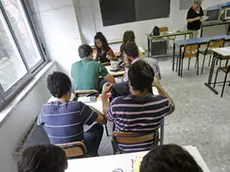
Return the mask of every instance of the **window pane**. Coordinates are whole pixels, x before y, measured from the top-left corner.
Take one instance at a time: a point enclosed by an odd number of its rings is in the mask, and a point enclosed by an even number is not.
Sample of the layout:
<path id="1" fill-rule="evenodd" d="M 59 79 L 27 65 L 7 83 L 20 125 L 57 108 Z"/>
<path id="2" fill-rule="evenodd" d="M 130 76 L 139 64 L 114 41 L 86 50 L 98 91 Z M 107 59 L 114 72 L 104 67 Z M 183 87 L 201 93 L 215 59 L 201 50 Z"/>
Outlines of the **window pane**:
<path id="1" fill-rule="evenodd" d="M 22 50 L 22 54 L 23 53 L 28 65 L 30 68 L 32 67 L 42 59 L 36 45 L 35 40 L 31 31 L 31 29 L 28 23 L 28 21 L 22 7 L 21 2 L 20 2 L 17 0 L 3 0 L 3 6 L 9 19 L 14 32 Z"/>
<path id="2" fill-rule="evenodd" d="M 7 25 L 3 17 L 3 15 L 0 11 L 0 82 L 4 90 L 5 91 L 6 91 L 19 80 L 27 73 L 27 71 L 23 63 L 17 48 Z"/>

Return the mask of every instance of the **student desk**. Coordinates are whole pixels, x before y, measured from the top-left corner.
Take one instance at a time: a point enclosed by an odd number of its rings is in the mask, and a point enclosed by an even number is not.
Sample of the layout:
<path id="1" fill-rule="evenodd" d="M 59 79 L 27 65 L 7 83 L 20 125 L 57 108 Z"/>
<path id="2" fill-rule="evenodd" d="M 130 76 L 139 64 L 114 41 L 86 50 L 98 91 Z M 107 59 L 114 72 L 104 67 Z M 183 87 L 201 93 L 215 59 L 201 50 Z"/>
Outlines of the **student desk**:
<path id="1" fill-rule="evenodd" d="M 203 28 L 208 27 L 216 26 L 221 25 L 225 25 L 230 24 L 230 21 L 221 21 L 217 20 L 219 21 L 210 21 L 202 22 L 201 29 L 201 35 L 200 35 L 202 38 L 203 34 Z M 225 33 L 228 34 L 230 33 Z"/>
<path id="2" fill-rule="evenodd" d="M 226 63 L 226 67 L 228 63 L 228 60 L 230 60 L 230 47 L 225 47 L 223 48 L 216 48 L 211 50 L 215 53 L 214 54 L 212 60 L 211 67 L 208 79 L 208 82 L 205 83 L 205 87 L 206 86 L 216 94 L 218 94 L 218 93 L 214 87 L 212 87 L 212 80 L 215 67 L 216 61 L 217 60 L 227 60 Z M 216 82 L 219 83 L 224 83 L 222 82 Z"/>
<path id="3" fill-rule="evenodd" d="M 116 72 L 110 70 L 110 67 L 112 66 L 105 66 L 105 67 L 108 71 L 109 74 L 115 77 L 119 77 L 124 75 L 125 74 L 125 70 L 118 71 L 114 71 Z"/>
<path id="4" fill-rule="evenodd" d="M 193 44 L 207 44 L 210 40 L 221 39 L 223 38 L 228 41 L 230 40 L 230 35 L 229 35 L 221 34 L 223 35 L 210 36 L 198 38 L 192 39 L 183 40 L 179 40 L 173 41 L 173 58 L 172 69 L 174 72 L 175 66 L 175 52 L 176 46 L 179 46 L 179 69 L 180 69 L 181 60 L 182 52 L 182 47 L 186 46 L 184 45 Z M 180 70 L 178 70 L 178 76 L 180 76 L 180 72 L 179 72 Z"/>
<path id="5" fill-rule="evenodd" d="M 193 32 L 192 31 L 184 30 L 180 30 L 178 31 L 173 31 L 161 32 L 160 35 L 156 36 L 151 36 L 150 34 L 146 34 L 147 38 L 148 46 L 148 56 L 150 56 L 150 52 L 152 52 L 152 40 L 154 39 L 158 39 L 168 37 L 180 36 L 184 35 L 186 40 L 186 36 L 189 35 L 193 36 Z"/>
<path id="6" fill-rule="evenodd" d="M 92 158 L 87 158 L 71 160 L 68 160 L 68 168 L 65 172 L 78 172 L 76 171 L 85 172 L 93 172 L 91 171 L 100 172 L 112 172 L 116 169 L 122 169 L 118 172 L 131 172 L 132 170 L 132 161 L 138 156 L 143 156 L 147 154 L 149 152 L 140 152 L 138 153 L 134 153 L 115 155 L 98 157 Z M 210 172 L 210 171 L 200 153 L 196 147 L 194 146 L 184 146 L 186 147 L 182 147 L 189 152 L 194 158 L 203 170 L 203 172 Z"/>

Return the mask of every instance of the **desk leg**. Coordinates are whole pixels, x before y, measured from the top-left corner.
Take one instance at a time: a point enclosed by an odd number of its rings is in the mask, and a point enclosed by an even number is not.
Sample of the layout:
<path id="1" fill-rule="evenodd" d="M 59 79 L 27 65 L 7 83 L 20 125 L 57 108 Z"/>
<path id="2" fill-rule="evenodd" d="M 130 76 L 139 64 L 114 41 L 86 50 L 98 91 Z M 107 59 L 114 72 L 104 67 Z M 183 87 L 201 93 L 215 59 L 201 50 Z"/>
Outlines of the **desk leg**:
<path id="1" fill-rule="evenodd" d="M 178 76 L 181 76 L 181 58 L 182 60 L 181 56 L 182 48 L 180 45 L 179 56 L 178 55 L 179 60 L 178 58 L 179 63 L 178 74 Z"/>
<path id="2" fill-rule="evenodd" d="M 213 75 L 216 61 L 216 53 L 214 53 L 212 60 L 211 67 L 208 79 L 208 81 L 209 82 L 205 83 L 205 87 L 206 86 L 216 94 L 218 94 L 218 92 L 211 86 L 212 82 Z"/>
<path id="3" fill-rule="evenodd" d="M 174 43 L 173 44 L 173 60 L 172 67 L 172 71 L 174 71 L 175 67 L 175 49 L 176 47 Z"/>
<path id="4" fill-rule="evenodd" d="M 200 37 L 204 36 L 203 35 L 203 27 L 201 27 L 201 30 Z"/>
<path id="5" fill-rule="evenodd" d="M 160 129 L 160 145 L 163 145 L 164 143 L 164 126 L 165 124 L 164 119 Z"/>
<path id="6" fill-rule="evenodd" d="M 148 36 L 147 37 L 148 49 L 148 57 L 150 57 L 150 40 Z"/>

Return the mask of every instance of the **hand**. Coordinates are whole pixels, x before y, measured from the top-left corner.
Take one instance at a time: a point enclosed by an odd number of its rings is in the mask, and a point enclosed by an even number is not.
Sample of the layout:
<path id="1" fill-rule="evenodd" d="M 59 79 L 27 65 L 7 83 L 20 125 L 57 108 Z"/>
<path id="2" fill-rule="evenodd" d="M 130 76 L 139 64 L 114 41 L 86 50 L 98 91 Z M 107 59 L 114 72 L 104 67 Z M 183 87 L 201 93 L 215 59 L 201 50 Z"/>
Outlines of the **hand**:
<path id="1" fill-rule="evenodd" d="M 201 17 L 196 17 L 197 22 L 198 21 L 201 20 Z"/>
<path id="2" fill-rule="evenodd" d="M 110 89 L 111 91 L 112 84 L 108 82 L 103 85 L 102 94 L 105 95 L 108 93 L 109 93 Z"/>

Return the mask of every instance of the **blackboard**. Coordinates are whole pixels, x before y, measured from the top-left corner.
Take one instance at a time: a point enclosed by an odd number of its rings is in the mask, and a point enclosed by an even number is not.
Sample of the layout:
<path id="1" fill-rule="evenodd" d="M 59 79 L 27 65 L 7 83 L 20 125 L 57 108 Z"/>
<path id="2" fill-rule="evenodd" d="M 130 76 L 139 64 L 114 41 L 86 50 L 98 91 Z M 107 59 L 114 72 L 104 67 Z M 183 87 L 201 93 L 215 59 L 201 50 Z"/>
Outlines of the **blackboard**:
<path id="1" fill-rule="evenodd" d="M 170 13 L 170 1 L 172 0 L 100 0 L 100 5 L 102 18 L 103 26 L 107 26 L 125 23 L 139 21 L 154 19 L 161 18 L 169 17 Z"/>
<path id="2" fill-rule="evenodd" d="M 193 4 L 194 0 L 180 0 L 180 9 L 179 7 L 180 10 L 189 9 Z"/>

